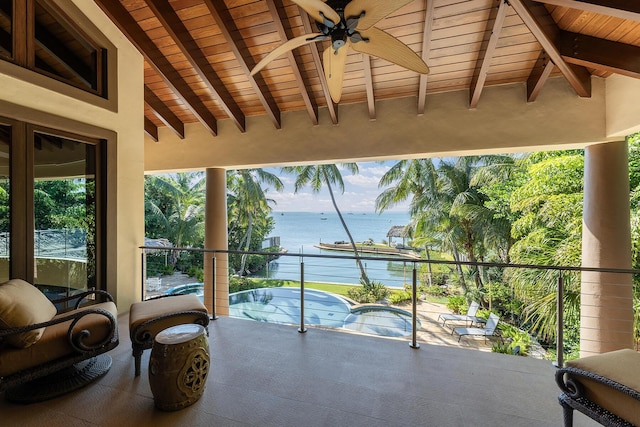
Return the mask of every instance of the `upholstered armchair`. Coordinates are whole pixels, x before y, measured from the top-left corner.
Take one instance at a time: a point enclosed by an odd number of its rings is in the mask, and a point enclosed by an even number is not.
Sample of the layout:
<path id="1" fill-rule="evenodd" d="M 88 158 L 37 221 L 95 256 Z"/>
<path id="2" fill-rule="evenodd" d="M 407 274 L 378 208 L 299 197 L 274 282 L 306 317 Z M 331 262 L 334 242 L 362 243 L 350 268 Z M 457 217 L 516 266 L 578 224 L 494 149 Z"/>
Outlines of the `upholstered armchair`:
<path id="1" fill-rule="evenodd" d="M 117 319 L 117 310 L 111 295 L 104 291 L 93 290 L 50 302 L 33 284 L 17 279 L 0 284 L 0 392 L 5 391 L 5 397 L 9 400 L 25 403 L 47 399 L 72 391 L 105 374 L 111 366 L 111 358 L 104 353 L 118 346 Z M 56 306 L 69 308 L 57 310 Z"/>

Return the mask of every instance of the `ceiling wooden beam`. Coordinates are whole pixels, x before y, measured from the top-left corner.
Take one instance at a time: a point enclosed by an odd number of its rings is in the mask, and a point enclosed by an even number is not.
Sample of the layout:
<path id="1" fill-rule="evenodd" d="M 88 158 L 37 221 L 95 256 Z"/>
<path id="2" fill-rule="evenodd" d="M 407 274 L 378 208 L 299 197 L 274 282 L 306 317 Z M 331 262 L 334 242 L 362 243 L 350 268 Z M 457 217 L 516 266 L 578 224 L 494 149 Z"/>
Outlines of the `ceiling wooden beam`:
<path id="1" fill-rule="evenodd" d="M 144 88 L 144 100 L 145 102 L 153 112 L 155 116 L 174 132 L 179 137 L 183 140 L 185 135 L 184 124 L 154 93 L 154 92 L 145 85 Z"/>
<path id="2" fill-rule="evenodd" d="M 635 78 L 640 78 L 640 47 L 632 45 L 607 40 L 566 31 L 561 31 L 557 39 L 558 49 L 565 60 L 570 63 L 600 70 L 609 71 L 614 73 L 626 75 Z"/>
<path id="3" fill-rule="evenodd" d="M 636 0 L 535 0 L 535 1 L 548 4 L 586 11 L 633 21 L 640 21 L 640 3 Z"/>
<path id="4" fill-rule="evenodd" d="M 338 105 L 333 103 L 330 94 L 323 67 L 321 56 L 322 43 L 314 43 L 309 46 L 316 69 L 319 70 L 318 74 L 326 102 L 329 114 L 333 124 L 338 124 Z M 315 29 L 312 29 L 311 22 L 308 14 L 299 6 L 299 12 L 301 16 L 305 33 L 313 33 Z"/>
<path id="5" fill-rule="evenodd" d="M 553 40 L 559 31 L 558 27 L 549 14 L 544 5 L 540 3 L 536 3 L 532 0 L 508 0 L 511 5 L 529 29 L 553 62 L 579 96 L 584 97 L 591 97 L 591 84 L 590 73 L 583 67 L 567 63 L 562 57 Z"/>
<path id="6" fill-rule="evenodd" d="M 533 68 L 532 69 L 527 81 L 527 102 L 533 102 L 536 100 L 539 93 L 549 77 L 555 66 L 546 53 L 547 52 L 542 51 L 539 56 Z"/>
<path id="7" fill-rule="evenodd" d="M 376 120 L 375 100 L 371 68 L 371 57 L 367 54 L 362 54 L 362 60 L 364 75 L 366 93 L 368 108 L 369 116 L 370 120 Z"/>
<path id="8" fill-rule="evenodd" d="M 174 94 L 213 135 L 217 135 L 217 120 L 187 83 L 173 67 L 167 59 L 119 1 L 105 0 L 95 0 L 98 5 L 111 20 L 141 53 L 148 62 L 162 78 Z"/>
<path id="9" fill-rule="evenodd" d="M 273 123 L 276 129 L 281 129 L 281 113 L 263 77 L 258 74 L 251 76 L 251 70 L 256 64 L 249 52 L 249 50 L 236 25 L 234 20 L 222 1 L 210 0 L 203 0 L 211 14 L 241 67 L 252 88 L 258 97 L 267 115 Z"/>
<path id="10" fill-rule="evenodd" d="M 156 142 L 158 142 L 159 141 L 158 130 L 157 126 L 148 118 L 144 116 L 144 130 L 147 135 Z"/>
<path id="11" fill-rule="evenodd" d="M 297 54 L 292 51 L 288 51 L 287 56 L 302 97 L 311 121 L 313 125 L 318 125 L 318 106 L 309 94 L 310 91 L 302 74 L 303 67 L 302 63 Z M 281 40 L 286 41 L 294 37 L 290 28 L 286 14 L 281 0 L 266 0 L 267 5 L 270 12 L 273 17 L 276 28 Z M 322 74 L 322 68 L 317 71 Z"/>
<path id="12" fill-rule="evenodd" d="M 430 45 L 432 34 L 434 19 L 435 0 L 425 0 L 425 24 L 423 32 L 422 45 L 422 52 L 421 57 L 429 66 L 428 62 L 430 53 Z M 428 79 L 428 74 L 420 74 L 419 82 L 418 105 L 417 111 L 418 115 L 423 115 L 425 110 Z"/>
<path id="13" fill-rule="evenodd" d="M 192 37 L 182 21 L 167 0 L 146 0 L 147 4 L 173 40 L 199 77 L 207 87 L 212 97 L 217 100 L 220 106 L 239 129 L 242 133 L 246 131 L 245 115 L 235 101 L 226 88 L 208 60 L 203 54 L 198 45 Z"/>
<path id="14" fill-rule="evenodd" d="M 491 7 L 479 53 L 475 66 L 470 87 L 470 95 L 469 108 L 474 109 L 477 107 L 486 79 L 502 28 L 508 7 L 508 4 L 503 0 L 493 0 L 493 6 Z"/>

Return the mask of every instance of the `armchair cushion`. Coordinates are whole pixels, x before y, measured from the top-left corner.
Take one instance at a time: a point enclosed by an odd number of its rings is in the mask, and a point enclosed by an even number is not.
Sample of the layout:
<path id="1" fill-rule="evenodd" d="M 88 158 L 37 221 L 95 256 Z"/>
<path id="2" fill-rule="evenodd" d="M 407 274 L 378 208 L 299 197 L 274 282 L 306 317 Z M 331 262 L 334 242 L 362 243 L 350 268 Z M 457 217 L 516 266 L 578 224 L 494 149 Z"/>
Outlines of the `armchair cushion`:
<path id="1" fill-rule="evenodd" d="M 590 356 L 575 360 L 568 361 L 566 365 L 571 368 L 576 368 L 616 382 L 633 390 L 640 391 L 640 374 L 636 368 L 640 365 L 640 353 L 630 349 L 624 349 L 598 355 Z M 588 377 L 575 376 L 584 388 L 584 396 L 592 402 L 614 414 L 635 425 L 640 425 L 640 403 L 638 399 L 624 393 L 602 382 Z"/>
<path id="2" fill-rule="evenodd" d="M 13 279 L 0 284 L 0 329 L 16 328 L 49 321 L 56 315 L 57 309 L 50 300 L 39 290 L 34 286 L 20 279 Z M 31 346 L 39 340 L 44 332 L 44 328 L 40 328 L 15 335 L 7 336 L 7 342 L 13 346 L 19 348 L 26 348 Z"/>
<path id="3" fill-rule="evenodd" d="M 0 377 L 31 368 L 77 353 L 76 349 L 71 346 L 67 337 L 72 321 L 68 320 L 63 322 L 47 326 L 43 335 L 37 343 L 26 349 L 20 349 L 9 347 L 0 349 Z M 102 314 L 91 313 L 81 318 L 72 330 L 77 331 L 88 330 L 90 334 L 83 343 L 87 345 L 95 345 L 107 339 L 113 332 L 108 318 Z M 117 309 L 113 301 L 102 302 L 77 309 L 74 313 L 90 310 L 95 311 L 103 310 L 111 314 L 114 318 L 117 317 Z M 53 320 L 66 317 L 69 313 L 63 313 L 55 316 Z"/>

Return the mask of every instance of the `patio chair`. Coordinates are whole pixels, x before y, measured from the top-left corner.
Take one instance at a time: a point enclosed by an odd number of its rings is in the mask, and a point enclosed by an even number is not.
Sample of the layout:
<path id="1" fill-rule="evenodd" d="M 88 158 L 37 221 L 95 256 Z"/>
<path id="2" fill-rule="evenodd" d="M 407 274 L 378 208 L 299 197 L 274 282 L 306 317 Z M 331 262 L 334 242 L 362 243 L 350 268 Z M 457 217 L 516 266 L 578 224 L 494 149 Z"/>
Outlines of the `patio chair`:
<path id="1" fill-rule="evenodd" d="M 555 375 L 556 382 L 561 391 L 558 399 L 563 409 L 564 427 L 573 427 L 573 411 L 577 410 L 604 426 L 640 426 L 640 372 L 636 369 L 640 362 L 640 353 L 630 349 L 623 349 L 567 361 L 566 366 L 558 369 Z"/>
<path id="2" fill-rule="evenodd" d="M 105 353 L 118 345 L 117 321 L 117 309 L 110 294 L 104 291 L 91 290 L 51 302 L 37 287 L 18 279 L 14 279 L 0 284 L 0 392 L 4 391 L 6 400 L 21 403 L 30 403 L 50 399 L 77 389 L 106 374 L 111 366 L 111 357 Z M 72 309 L 57 309 L 69 305 Z"/>
<path id="3" fill-rule="evenodd" d="M 459 327 L 453 328 L 452 334 L 459 334 L 458 343 L 463 336 L 483 336 L 486 344 L 487 337 L 497 336 L 497 326 L 499 321 L 499 317 L 493 313 L 491 313 L 488 319 L 484 328 L 474 327 Z"/>
<path id="4" fill-rule="evenodd" d="M 445 325 L 447 321 L 458 322 L 465 322 L 469 326 L 473 326 L 474 322 L 475 324 L 484 323 L 484 320 L 479 319 L 475 316 L 479 308 L 479 304 L 477 302 L 473 301 L 469 306 L 468 310 L 466 314 L 441 313 L 438 318 L 438 321 L 443 320 L 442 326 L 446 326 Z"/>

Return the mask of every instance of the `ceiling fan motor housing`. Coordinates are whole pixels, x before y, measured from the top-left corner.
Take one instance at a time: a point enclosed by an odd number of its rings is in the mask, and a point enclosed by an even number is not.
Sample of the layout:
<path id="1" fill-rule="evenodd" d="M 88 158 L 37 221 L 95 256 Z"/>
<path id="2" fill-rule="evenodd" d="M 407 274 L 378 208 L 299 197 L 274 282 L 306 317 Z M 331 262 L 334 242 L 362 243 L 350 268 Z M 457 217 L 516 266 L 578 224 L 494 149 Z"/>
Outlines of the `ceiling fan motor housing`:
<path id="1" fill-rule="evenodd" d="M 323 22 L 317 22 L 317 27 L 323 34 L 331 36 L 332 46 L 335 51 L 345 46 L 348 38 L 353 42 L 366 41 L 356 30 L 358 20 L 364 16 L 365 12 L 363 10 L 359 16 L 349 17 L 345 17 L 344 13 L 346 7 L 350 0 L 329 0 L 326 4 L 330 6 L 340 16 L 340 21 L 335 23 L 328 19 L 320 11 L 320 14 L 323 18 Z"/>

